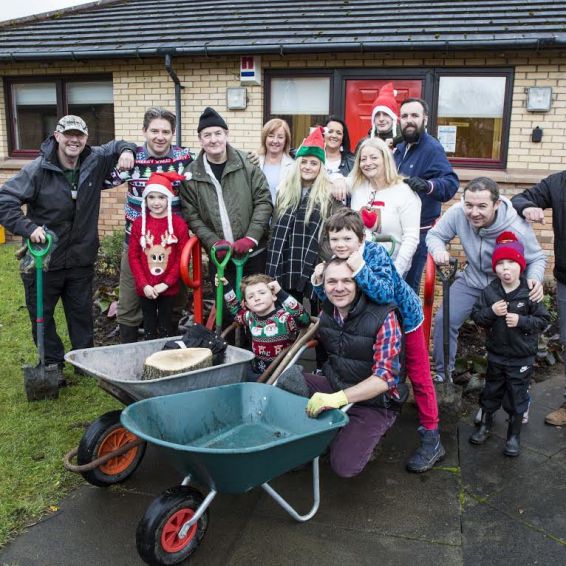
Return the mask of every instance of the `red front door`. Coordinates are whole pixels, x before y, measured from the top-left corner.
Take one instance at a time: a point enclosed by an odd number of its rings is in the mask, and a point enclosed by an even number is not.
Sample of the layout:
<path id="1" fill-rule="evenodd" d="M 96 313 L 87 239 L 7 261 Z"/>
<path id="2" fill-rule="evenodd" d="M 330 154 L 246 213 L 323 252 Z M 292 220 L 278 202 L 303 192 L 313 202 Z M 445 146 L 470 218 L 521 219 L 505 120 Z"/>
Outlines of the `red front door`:
<path id="1" fill-rule="evenodd" d="M 347 125 L 352 145 L 351 149 L 353 152 L 360 139 L 366 137 L 371 126 L 371 117 L 372 105 L 378 94 L 381 87 L 392 81 L 397 92 L 396 99 L 399 103 L 410 97 L 421 97 L 422 87 L 422 80 L 393 80 L 389 79 L 371 80 L 361 79 L 359 80 L 346 80 L 345 121 Z"/>

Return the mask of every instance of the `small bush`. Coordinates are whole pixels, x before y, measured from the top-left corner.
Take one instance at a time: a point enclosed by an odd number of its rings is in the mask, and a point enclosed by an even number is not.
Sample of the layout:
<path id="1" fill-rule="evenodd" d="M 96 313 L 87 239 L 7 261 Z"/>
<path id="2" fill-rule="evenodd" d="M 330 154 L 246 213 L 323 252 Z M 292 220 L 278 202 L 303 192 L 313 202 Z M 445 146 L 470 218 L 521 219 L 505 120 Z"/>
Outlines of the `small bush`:
<path id="1" fill-rule="evenodd" d="M 120 269 L 121 258 L 124 242 L 124 231 L 116 231 L 111 235 L 103 238 L 99 249 L 96 270 L 100 273 L 109 276 L 118 276 Z"/>

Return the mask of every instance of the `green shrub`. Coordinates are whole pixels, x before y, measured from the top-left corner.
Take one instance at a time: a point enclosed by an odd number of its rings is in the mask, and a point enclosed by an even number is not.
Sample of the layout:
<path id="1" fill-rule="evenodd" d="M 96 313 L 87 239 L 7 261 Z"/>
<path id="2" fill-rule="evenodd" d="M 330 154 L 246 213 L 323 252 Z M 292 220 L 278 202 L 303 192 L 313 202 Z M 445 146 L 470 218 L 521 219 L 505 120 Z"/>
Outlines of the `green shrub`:
<path id="1" fill-rule="evenodd" d="M 124 231 L 115 231 L 112 235 L 104 237 L 101 241 L 96 265 L 96 269 L 99 273 L 110 276 L 118 276 L 120 269 L 121 258 L 124 241 Z"/>

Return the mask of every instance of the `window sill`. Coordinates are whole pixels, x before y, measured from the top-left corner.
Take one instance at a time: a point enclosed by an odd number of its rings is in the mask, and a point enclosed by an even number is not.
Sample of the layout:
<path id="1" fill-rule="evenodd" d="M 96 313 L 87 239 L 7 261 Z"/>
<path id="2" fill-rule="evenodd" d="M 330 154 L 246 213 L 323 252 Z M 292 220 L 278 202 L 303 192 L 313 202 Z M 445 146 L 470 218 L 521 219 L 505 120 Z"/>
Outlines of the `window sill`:
<path id="1" fill-rule="evenodd" d="M 539 170 L 529 169 L 486 170 L 482 169 L 455 168 L 454 170 L 460 179 L 461 183 L 469 181 L 479 176 L 489 177 L 498 183 L 507 184 L 517 184 L 534 185 L 551 174 L 561 170 L 537 169 Z"/>
<path id="2" fill-rule="evenodd" d="M 26 165 L 31 162 L 34 158 L 8 158 L 0 161 L 0 170 L 12 170 L 17 171 L 21 169 Z"/>

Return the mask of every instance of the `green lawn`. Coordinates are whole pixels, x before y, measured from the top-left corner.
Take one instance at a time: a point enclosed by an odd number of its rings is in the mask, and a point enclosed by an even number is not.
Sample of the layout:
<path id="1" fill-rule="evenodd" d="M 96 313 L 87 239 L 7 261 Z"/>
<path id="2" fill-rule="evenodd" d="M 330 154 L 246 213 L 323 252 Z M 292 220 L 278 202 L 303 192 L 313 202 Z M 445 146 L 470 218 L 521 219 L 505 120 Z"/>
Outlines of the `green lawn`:
<path id="1" fill-rule="evenodd" d="M 21 366 L 25 363 L 36 364 L 37 356 L 31 336 L 30 322 L 25 306 L 23 290 L 18 270 L 18 264 L 14 257 L 15 245 L 0 245 L 0 392 L 0 546 L 6 543 L 9 538 L 43 514 L 53 512 L 64 495 L 83 482 L 82 477 L 68 472 L 62 466 L 62 456 L 78 444 L 84 430 L 84 425 L 104 413 L 120 406 L 118 402 L 100 390 L 93 379 L 86 377 L 75 377 L 71 368 L 65 369 L 66 377 L 73 385 L 61 390 L 59 400 L 28 403 L 25 396 Z M 68 339 L 62 309 L 57 312 L 58 328 L 68 347 Z"/>

